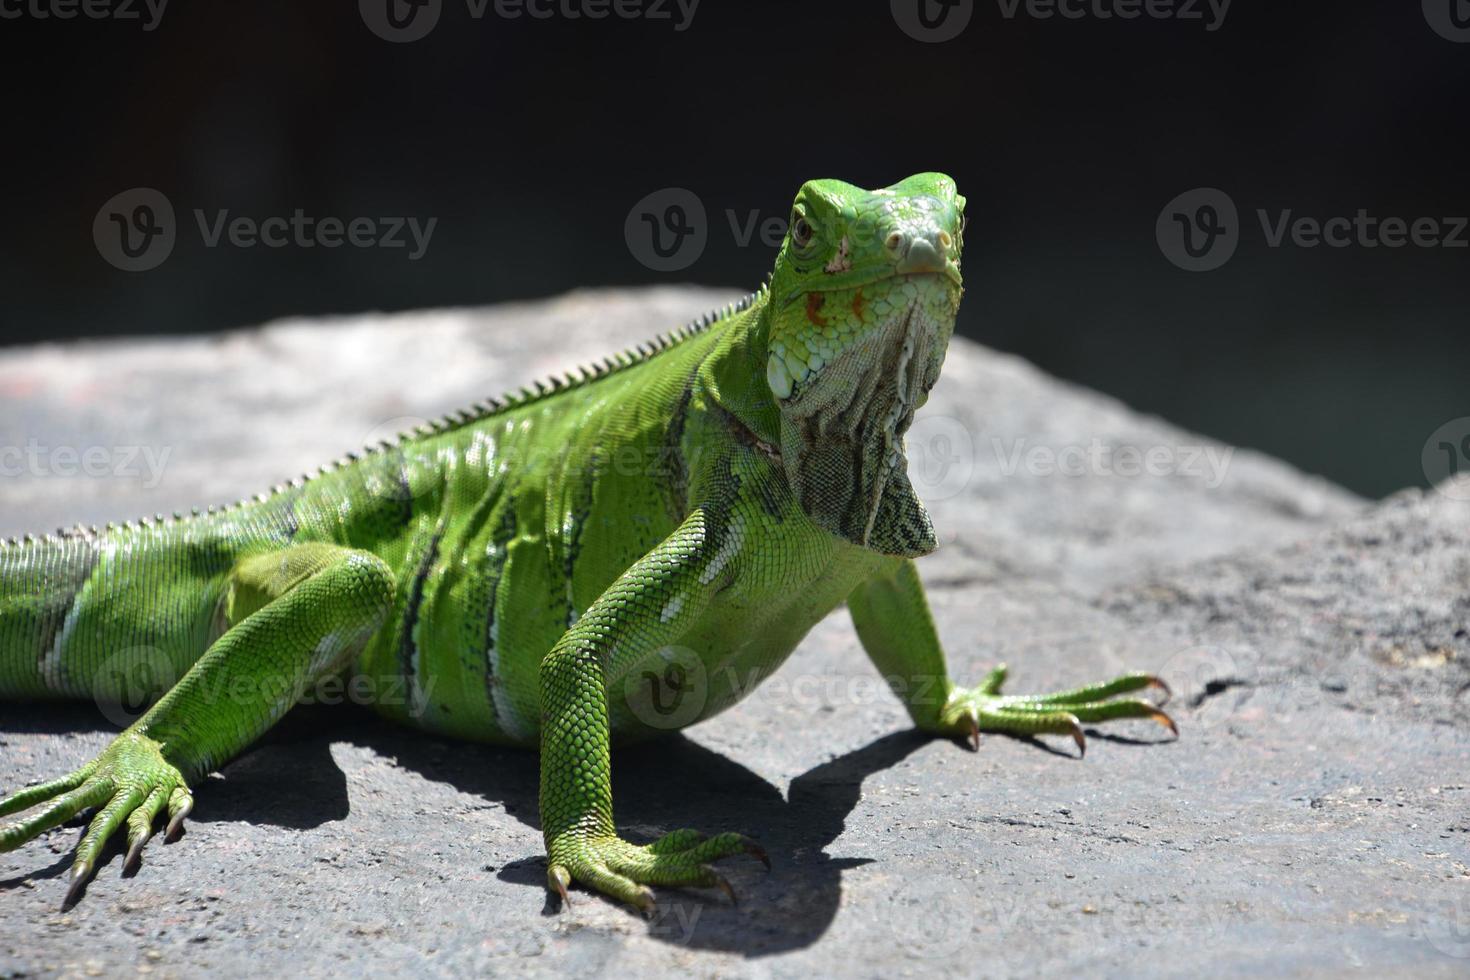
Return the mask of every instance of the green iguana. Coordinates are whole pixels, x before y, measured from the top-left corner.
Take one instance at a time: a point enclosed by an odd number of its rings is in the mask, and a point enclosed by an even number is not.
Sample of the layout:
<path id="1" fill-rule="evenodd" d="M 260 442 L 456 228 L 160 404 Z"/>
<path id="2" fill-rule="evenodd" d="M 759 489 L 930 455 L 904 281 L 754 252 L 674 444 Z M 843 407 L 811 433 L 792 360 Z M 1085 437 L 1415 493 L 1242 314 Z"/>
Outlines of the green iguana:
<path id="1" fill-rule="evenodd" d="M 803 185 L 768 283 L 742 302 L 591 369 L 469 409 L 230 507 L 8 542 L 0 551 L 0 699 L 123 699 L 135 667 L 159 678 L 152 706 L 94 759 L 67 775 L 4 798 L 0 817 L 39 809 L 0 831 L 0 851 L 11 850 L 89 809 L 97 811 L 77 849 L 65 905 L 77 899 L 109 839 L 126 824 L 130 869 L 166 809 L 172 838 L 194 804 L 190 787 L 248 747 L 324 677 L 400 683 L 408 695 L 376 706 L 387 717 L 440 735 L 540 748 L 540 806 L 550 887 L 564 898 L 573 881 L 649 910 L 653 885 L 729 887 L 709 862 L 742 852 L 766 858 L 749 836 L 678 829 L 645 846 L 622 840 L 614 823 L 609 747 L 701 721 L 730 707 L 783 662 L 817 621 L 846 602 L 862 645 L 922 731 L 978 741 L 980 731 L 1069 735 L 1085 749 L 1080 723 L 1140 717 L 1174 725 L 1151 700 L 1115 697 L 1163 683 L 1144 673 L 1043 697 L 1002 696 L 1003 667 L 972 688 L 952 683 L 913 559 L 936 548 L 933 526 L 907 475 L 903 436 L 938 378 L 960 301 L 964 202 L 950 177 L 926 172 L 875 192 L 827 179 Z"/>

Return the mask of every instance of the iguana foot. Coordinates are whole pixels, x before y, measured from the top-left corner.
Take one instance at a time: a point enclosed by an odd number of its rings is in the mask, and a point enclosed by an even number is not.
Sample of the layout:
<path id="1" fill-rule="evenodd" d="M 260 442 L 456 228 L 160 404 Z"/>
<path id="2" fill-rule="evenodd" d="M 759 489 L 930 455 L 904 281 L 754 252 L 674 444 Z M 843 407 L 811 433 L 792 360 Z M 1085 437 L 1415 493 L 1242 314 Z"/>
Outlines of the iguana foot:
<path id="1" fill-rule="evenodd" d="M 713 887 L 721 888 L 735 904 L 736 896 L 728 881 L 711 868 L 708 862 L 741 853 L 751 854 L 770 869 L 770 860 L 760 846 L 742 834 L 726 833 L 710 837 L 692 829 L 676 830 L 647 845 L 634 845 L 614 836 L 591 836 L 569 833 L 552 842 L 549 851 L 548 887 L 560 894 L 564 903 L 570 904 L 567 888 L 573 880 L 630 904 L 647 914 L 654 908 L 654 894 L 647 885 Z"/>
<path id="2" fill-rule="evenodd" d="M 23 790 L 0 801 L 0 818 L 43 804 L 48 804 L 33 816 L 0 829 L 0 852 L 10 851 L 87 810 L 100 807 L 77 849 L 63 908 L 69 907 L 78 899 L 111 835 L 126 821 L 129 847 L 124 868 L 134 867 L 153 832 L 154 821 L 166 806 L 170 816 L 168 838 L 176 837 L 194 801 L 182 774 L 165 759 L 158 743 L 136 732 L 123 732 L 93 761 L 60 779 Z"/>
<path id="3" fill-rule="evenodd" d="M 1127 674 L 1108 682 L 1047 695 L 1029 696 L 1005 696 L 1000 693 L 1008 669 L 1003 665 L 994 669 L 977 688 L 955 689 L 941 713 L 939 730 L 947 734 L 969 737 L 978 750 L 980 731 L 987 731 L 1022 735 L 1065 734 L 1072 736 L 1081 753 L 1085 754 L 1086 742 L 1081 725 L 1085 722 L 1099 722 L 1133 718 L 1150 718 L 1178 736 L 1176 724 L 1156 703 L 1137 698 L 1113 699 L 1118 695 L 1154 688 L 1161 689 L 1165 702 L 1170 694 L 1167 685 L 1158 677 L 1143 673 Z"/>

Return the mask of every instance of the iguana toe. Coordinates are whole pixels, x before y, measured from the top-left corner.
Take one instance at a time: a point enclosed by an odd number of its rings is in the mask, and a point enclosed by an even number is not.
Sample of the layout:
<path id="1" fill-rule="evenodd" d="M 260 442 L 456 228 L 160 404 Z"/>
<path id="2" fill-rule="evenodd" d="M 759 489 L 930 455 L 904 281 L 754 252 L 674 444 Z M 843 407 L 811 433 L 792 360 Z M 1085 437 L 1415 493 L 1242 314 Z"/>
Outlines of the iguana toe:
<path id="1" fill-rule="evenodd" d="M 134 866 L 151 833 L 152 821 L 167 798 L 176 822 L 181 822 L 193 804 L 181 772 L 165 758 L 159 743 L 131 731 L 120 734 L 93 762 L 62 779 L 18 793 L 0 804 L 0 813 L 11 813 L 40 804 L 47 804 L 37 814 L 0 829 L 0 852 L 14 849 L 90 809 L 99 807 L 77 849 L 62 907 L 69 908 L 81 898 L 109 840 L 127 823 L 129 846 L 123 869 Z"/>
<path id="2" fill-rule="evenodd" d="M 1115 698 L 1121 694 L 1152 688 L 1162 691 L 1167 700 L 1168 686 L 1158 676 L 1142 673 L 1128 674 L 1107 682 L 1047 695 L 1027 696 L 1007 696 L 1000 693 L 1006 677 L 1006 668 L 1000 665 L 975 688 L 954 690 L 941 713 L 937 730 L 951 735 L 968 736 L 973 747 L 978 750 L 980 731 L 988 731 L 1022 735 L 1060 734 L 1070 736 L 1078 747 L 1079 757 L 1085 756 L 1086 740 L 1081 724 L 1136 718 L 1153 720 L 1178 737 L 1177 725 L 1156 703 L 1139 698 Z"/>
<path id="3" fill-rule="evenodd" d="M 614 836 L 602 836 L 560 840 L 553 843 L 553 860 L 548 872 L 548 886 L 566 898 L 566 889 L 572 879 L 627 903 L 647 914 L 654 909 L 654 894 L 648 886 L 719 888 L 729 896 L 733 905 L 737 900 L 731 883 L 711 867 L 710 862 L 745 852 L 770 867 L 769 855 L 751 839 L 738 833 L 725 833 L 710 837 L 688 829 L 674 831 L 647 845 L 635 845 Z"/>
<path id="4" fill-rule="evenodd" d="M 173 842 L 179 839 L 182 835 L 184 821 L 191 814 L 194 803 L 192 795 L 186 787 L 179 787 L 174 790 L 169 799 L 168 804 L 170 819 L 165 835 L 165 842 Z"/>

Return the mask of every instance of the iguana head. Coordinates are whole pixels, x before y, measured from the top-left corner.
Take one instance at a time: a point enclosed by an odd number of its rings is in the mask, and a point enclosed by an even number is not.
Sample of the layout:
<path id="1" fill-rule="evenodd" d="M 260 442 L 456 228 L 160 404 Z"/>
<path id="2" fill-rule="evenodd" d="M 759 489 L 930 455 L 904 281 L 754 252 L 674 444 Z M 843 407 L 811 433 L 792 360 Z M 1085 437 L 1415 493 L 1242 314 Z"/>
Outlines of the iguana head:
<path id="1" fill-rule="evenodd" d="M 961 297 L 960 261 L 965 203 L 949 176 L 924 172 L 882 190 L 868 191 L 834 179 L 805 183 L 794 202 L 789 228 L 770 283 L 770 327 L 767 345 L 767 383 L 780 408 L 782 465 L 802 508 L 817 524 L 854 543 L 890 554 L 921 555 L 936 547 L 932 527 L 908 480 L 903 436 L 938 378 Z"/>

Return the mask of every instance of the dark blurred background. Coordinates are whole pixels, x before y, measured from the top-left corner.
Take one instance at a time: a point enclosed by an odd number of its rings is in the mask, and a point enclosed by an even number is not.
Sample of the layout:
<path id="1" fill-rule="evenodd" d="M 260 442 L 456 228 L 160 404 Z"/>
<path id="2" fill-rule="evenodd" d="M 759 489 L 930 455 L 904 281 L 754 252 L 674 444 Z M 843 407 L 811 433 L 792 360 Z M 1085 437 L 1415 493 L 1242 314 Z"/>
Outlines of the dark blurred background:
<path id="1" fill-rule="evenodd" d="M 1470 248 L 1270 246 L 1257 216 L 1439 218 L 1470 215 L 1464 152 L 1470 42 L 1470 2 L 1235 0 L 1222 20 L 1206 1 L 1178 0 L 1173 18 L 1037 18 L 1006 0 L 979 1 L 948 11 L 969 25 L 944 44 L 916 39 L 903 3 L 702 1 L 691 18 L 672 1 L 643 17 L 571 18 L 564 9 L 595 11 L 600 0 L 555 0 L 553 18 L 506 17 L 474 0 L 444 0 L 436 27 L 412 43 L 383 40 L 388 3 L 411 34 L 434 12 L 393 0 L 171 2 L 157 19 L 142 0 L 116 0 L 111 18 L 59 18 L 76 0 L 0 0 L 5 235 L 0 240 L 0 344 L 49 342 L 96 336 L 217 331 L 290 315 L 485 303 L 555 294 L 575 287 L 681 282 L 754 287 L 775 253 L 758 235 L 742 246 L 727 216 L 781 219 L 802 179 L 829 175 L 876 187 L 923 168 L 949 171 L 971 201 L 962 333 L 1195 430 L 1278 455 L 1371 496 L 1425 481 L 1420 451 L 1441 424 L 1468 414 Z M 426 251 L 413 261 L 407 248 L 206 247 L 193 210 L 238 217 L 438 218 Z M 147 272 L 120 271 L 100 256 L 92 226 L 107 200 L 136 186 L 160 190 L 177 211 L 177 242 L 165 262 Z M 1156 238 L 1156 219 L 1174 197 L 1198 187 L 1221 188 L 1239 209 L 1238 251 L 1214 272 L 1176 268 Z M 707 248 L 688 267 L 665 273 L 643 265 L 625 240 L 625 221 L 640 198 L 672 185 L 693 190 L 707 210 Z"/>

